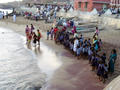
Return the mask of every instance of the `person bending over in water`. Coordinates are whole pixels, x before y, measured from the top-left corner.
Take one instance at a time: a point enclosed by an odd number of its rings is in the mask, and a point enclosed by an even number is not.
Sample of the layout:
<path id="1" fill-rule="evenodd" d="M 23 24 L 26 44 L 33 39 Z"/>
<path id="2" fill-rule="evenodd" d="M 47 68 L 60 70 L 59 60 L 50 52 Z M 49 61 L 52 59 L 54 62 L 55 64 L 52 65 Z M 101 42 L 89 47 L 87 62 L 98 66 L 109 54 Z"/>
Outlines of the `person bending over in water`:
<path id="1" fill-rule="evenodd" d="M 29 34 L 28 39 L 28 47 L 30 48 L 31 47 L 32 35 L 33 34 Z"/>
<path id="2" fill-rule="evenodd" d="M 35 32 L 33 32 L 33 43 L 36 48 L 37 38 L 37 34 L 36 36 Z"/>

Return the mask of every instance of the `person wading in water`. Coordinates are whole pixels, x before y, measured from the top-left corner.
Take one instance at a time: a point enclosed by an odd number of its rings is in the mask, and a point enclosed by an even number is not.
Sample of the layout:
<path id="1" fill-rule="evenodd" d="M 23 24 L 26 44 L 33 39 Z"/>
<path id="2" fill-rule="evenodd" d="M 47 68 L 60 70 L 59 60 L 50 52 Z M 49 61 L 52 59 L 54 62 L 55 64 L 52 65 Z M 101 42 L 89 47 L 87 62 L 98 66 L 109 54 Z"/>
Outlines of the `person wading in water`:
<path id="1" fill-rule="evenodd" d="M 37 33 L 38 41 L 38 45 L 40 45 L 41 34 L 38 28 Z"/>

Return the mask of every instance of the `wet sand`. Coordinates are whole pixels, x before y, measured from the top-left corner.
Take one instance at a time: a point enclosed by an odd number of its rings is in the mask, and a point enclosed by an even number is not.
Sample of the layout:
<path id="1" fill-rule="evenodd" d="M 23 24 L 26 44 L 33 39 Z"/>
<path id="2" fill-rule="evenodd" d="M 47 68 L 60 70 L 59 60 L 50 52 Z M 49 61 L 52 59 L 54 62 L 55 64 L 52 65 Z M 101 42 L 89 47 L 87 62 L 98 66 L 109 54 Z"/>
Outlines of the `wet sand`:
<path id="1" fill-rule="evenodd" d="M 61 63 L 62 61 L 62 65 L 56 70 L 53 70 L 53 74 L 52 75 L 45 86 L 44 86 L 43 90 L 84 90 L 101 90 L 115 77 L 120 74 L 119 69 L 120 68 L 119 66 L 120 64 L 118 60 L 119 60 L 119 56 L 120 54 L 118 52 L 118 58 L 117 62 L 115 75 L 111 77 L 108 79 L 106 84 L 104 84 L 98 80 L 98 78 L 95 73 L 96 72 L 92 72 L 91 69 L 90 65 L 88 64 L 88 60 L 86 60 L 82 59 L 78 60 L 67 50 L 66 51 L 62 45 L 57 45 L 54 43 L 55 42 L 50 40 L 48 41 L 46 40 L 46 36 L 44 32 L 48 29 L 50 28 L 51 24 L 44 24 L 44 22 L 43 21 L 39 22 L 32 21 L 28 20 L 25 20 L 21 17 L 20 16 L 16 23 L 11 23 L 12 21 L 12 19 L 2 21 L 1 23 L 0 21 L 0 26 L 5 27 L 9 28 L 23 35 L 24 35 L 24 29 L 26 24 L 30 24 L 33 23 L 38 29 L 40 26 L 40 30 L 43 31 L 42 36 L 43 36 L 42 41 L 44 44 L 44 46 L 46 46 L 56 53 L 57 59 L 58 57 Z M 110 49 L 106 48 L 104 49 L 107 50 L 107 54 L 109 54 L 111 49 L 115 47 L 116 48 L 118 49 L 119 47 L 120 42 L 118 41 L 120 36 L 119 35 L 120 32 L 118 31 L 107 30 L 100 32 L 100 36 L 101 36 L 107 48 L 108 46 L 109 48 Z M 92 36 L 92 33 L 88 33 L 90 34 L 84 34 L 84 36 Z M 46 58 L 44 58 L 49 60 L 49 57 Z M 40 55 L 37 56 L 40 58 Z"/>

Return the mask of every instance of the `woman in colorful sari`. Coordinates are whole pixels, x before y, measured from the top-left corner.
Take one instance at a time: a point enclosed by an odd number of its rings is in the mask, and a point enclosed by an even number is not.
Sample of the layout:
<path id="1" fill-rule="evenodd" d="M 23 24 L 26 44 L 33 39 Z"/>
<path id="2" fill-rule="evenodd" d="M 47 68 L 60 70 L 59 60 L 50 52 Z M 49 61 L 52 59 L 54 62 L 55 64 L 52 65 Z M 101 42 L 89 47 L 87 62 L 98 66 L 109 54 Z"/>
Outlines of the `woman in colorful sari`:
<path id="1" fill-rule="evenodd" d="M 30 33 L 30 29 L 28 25 L 27 24 L 25 29 L 26 37 L 27 42 L 25 43 L 28 43 Z"/>
<path id="2" fill-rule="evenodd" d="M 113 49 L 109 58 L 109 72 L 112 74 L 114 71 L 114 67 L 115 61 L 117 58 L 117 54 L 115 49 Z"/>

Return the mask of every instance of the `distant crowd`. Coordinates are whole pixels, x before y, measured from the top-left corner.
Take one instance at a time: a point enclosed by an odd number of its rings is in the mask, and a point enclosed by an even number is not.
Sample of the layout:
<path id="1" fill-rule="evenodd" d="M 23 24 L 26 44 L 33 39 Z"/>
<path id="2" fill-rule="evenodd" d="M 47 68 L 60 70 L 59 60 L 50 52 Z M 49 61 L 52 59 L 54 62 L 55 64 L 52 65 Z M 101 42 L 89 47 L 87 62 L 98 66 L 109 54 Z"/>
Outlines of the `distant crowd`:
<path id="1" fill-rule="evenodd" d="M 35 13 L 26 11 L 24 12 L 23 13 L 24 16 L 29 19 L 33 19 L 37 21 L 40 19 L 43 19 L 50 20 L 52 17 L 53 19 L 56 18 L 56 15 L 58 11 L 61 11 L 59 10 L 63 8 L 65 12 L 66 10 L 66 12 L 71 8 L 73 7 L 70 5 L 63 6 L 59 6 L 55 5 L 57 6 L 47 5 L 42 5 L 38 7 L 39 9 L 39 11 Z"/>

